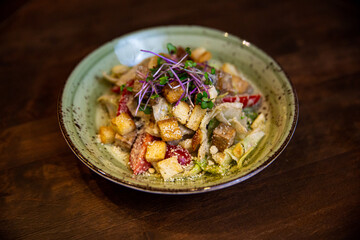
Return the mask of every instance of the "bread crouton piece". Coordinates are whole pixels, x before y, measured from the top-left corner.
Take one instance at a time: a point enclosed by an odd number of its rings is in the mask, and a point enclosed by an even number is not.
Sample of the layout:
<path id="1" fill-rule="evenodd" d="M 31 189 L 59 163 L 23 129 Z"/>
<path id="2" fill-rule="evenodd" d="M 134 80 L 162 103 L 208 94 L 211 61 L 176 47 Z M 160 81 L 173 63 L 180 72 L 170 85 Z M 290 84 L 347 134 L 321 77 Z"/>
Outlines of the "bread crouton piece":
<path id="1" fill-rule="evenodd" d="M 135 140 L 137 134 L 136 131 L 134 131 L 125 135 L 115 134 L 115 140 L 114 144 L 117 146 L 121 147 L 122 149 L 126 151 L 130 151 L 131 148 Z"/>
<path id="2" fill-rule="evenodd" d="M 156 56 L 152 56 L 154 57 L 151 57 L 149 62 L 148 64 L 148 68 L 151 69 L 157 66 L 158 64 L 158 58 L 160 57 Z"/>
<path id="3" fill-rule="evenodd" d="M 169 84 L 166 85 L 163 89 L 163 94 L 167 101 L 172 104 L 173 103 L 177 102 L 183 94 L 184 92 L 183 88 L 180 85 L 177 81 L 174 81 Z"/>
<path id="4" fill-rule="evenodd" d="M 191 58 L 196 62 L 201 63 L 210 60 L 212 56 L 211 53 L 204 48 L 203 47 L 199 47 L 199 48 L 194 49 L 191 54 Z"/>
<path id="5" fill-rule="evenodd" d="M 240 76 L 240 75 L 236 67 L 232 64 L 228 63 L 224 63 L 221 68 L 221 70 L 227 73 L 228 73 L 233 76 Z"/>
<path id="6" fill-rule="evenodd" d="M 216 146 L 220 152 L 222 152 L 227 148 L 231 146 L 234 142 L 236 131 L 234 128 L 229 125 L 222 123 L 220 123 L 219 126 L 214 129 L 212 139 L 212 144 Z"/>
<path id="7" fill-rule="evenodd" d="M 201 130 L 199 128 L 194 135 L 192 139 L 192 151 L 196 151 L 198 149 L 202 142 L 203 138 L 203 134 Z"/>
<path id="8" fill-rule="evenodd" d="M 180 164 L 179 164 L 176 156 L 174 156 L 158 162 L 156 163 L 157 167 L 158 170 L 164 179 L 165 180 L 167 180 L 175 175 L 184 171 Z"/>
<path id="9" fill-rule="evenodd" d="M 177 120 L 174 118 L 171 118 L 163 120 L 157 122 L 158 126 L 160 130 L 160 134 L 163 141 L 169 141 L 178 140 L 182 138 L 181 130 L 180 129 Z"/>
<path id="10" fill-rule="evenodd" d="M 133 120 L 128 113 L 124 112 L 119 115 L 111 120 L 111 122 L 113 126 L 117 133 L 118 133 L 121 135 L 125 135 L 135 130 L 136 128 L 135 122 Z"/>
<path id="11" fill-rule="evenodd" d="M 182 124 L 186 124 L 187 120 L 189 116 L 190 111 L 190 107 L 187 103 L 180 101 L 178 105 L 174 107 L 173 108 L 172 112 L 174 117 L 176 117 L 178 121 Z"/>
<path id="12" fill-rule="evenodd" d="M 206 109 L 202 109 L 200 105 L 195 105 L 194 109 L 192 111 L 188 121 L 186 125 L 186 127 L 187 127 L 195 131 L 198 129 L 201 122 L 206 113 L 207 110 Z"/>
<path id="13" fill-rule="evenodd" d="M 164 159 L 165 158 L 166 148 L 166 143 L 162 141 L 157 141 L 157 140 L 148 144 L 146 152 L 145 159 L 149 162 L 159 161 Z"/>
<path id="14" fill-rule="evenodd" d="M 108 126 L 101 126 L 99 130 L 100 139 L 102 143 L 107 144 L 113 143 L 114 141 L 115 136 L 115 132 L 112 127 Z"/>

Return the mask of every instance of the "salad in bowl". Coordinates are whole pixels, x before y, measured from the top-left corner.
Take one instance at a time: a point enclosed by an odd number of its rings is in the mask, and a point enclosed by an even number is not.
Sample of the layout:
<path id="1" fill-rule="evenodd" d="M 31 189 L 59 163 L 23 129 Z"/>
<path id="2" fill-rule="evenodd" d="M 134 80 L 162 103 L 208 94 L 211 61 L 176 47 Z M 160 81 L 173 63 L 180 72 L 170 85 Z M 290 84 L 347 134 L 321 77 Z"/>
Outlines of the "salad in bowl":
<path id="1" fill-rule="evenodd" d="M 166 26 L 141 30 L 127 34 L 106 43 L 91 53 L 78 64 L 69 77 L 60 95 L 58 103 L 58 116 L 61 131 L 70 148 L 83 163 L 97 174 L 115 183 L 141 191 L 164 194 L 189 194 L 211 191 L 230 186 L 250 178 L 271 164 L 285 148 L 294 133 L 298 117 L 298 100 L 292 84 L 280 66 L 267 54 L 249 42 L 222 31 L 198 26 Z"/>
<path id="2" fill-rule="evenodd" d="M 261 107 L 266 104 L 262 95 L 233 64 L 225 62 L 218 69 L 208 64 L 213 54 L 202 46 L 192 49 L 167 43 L 167 52 L 157 53 L 142 49 L 141 51 L 150 55 L 135 66 L 117 65 L 113 66 L 110 71 L 103 73 L 103 79 L 111 83 L 111 88 L 98 98 L 98 104 L 106 110 L 104 125 L 99 126 L 98 133 L 98 140 L 103 144 L 110 145 L 127 158 L 127 163 L 134 175 L 147 174 L 159 176 L 166 181 L 170 181 L 180 178 L 195 178 L 204 174 L 223 175 L 230 171 L 241 167 L 244 161 L 265 135 L 266 121 L 266 116 Z"/>

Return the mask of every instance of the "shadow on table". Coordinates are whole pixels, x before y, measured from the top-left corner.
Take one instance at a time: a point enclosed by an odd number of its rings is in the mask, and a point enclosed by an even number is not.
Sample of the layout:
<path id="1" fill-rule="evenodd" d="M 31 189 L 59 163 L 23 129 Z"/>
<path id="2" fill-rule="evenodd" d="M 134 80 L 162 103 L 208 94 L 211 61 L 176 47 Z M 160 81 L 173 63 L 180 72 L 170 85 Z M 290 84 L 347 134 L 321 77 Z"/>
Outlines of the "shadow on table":
<path id="1" fill-rule="evenodd" d="M 205 234 L 221 233 L 227 230 L 230 221 L 235 221 L 241 213 L 239 207 L 242 206 L 246 207 L 247 204 L 242 196 L 244 192 L 240 190 L 239 185 L 225 189 L 206 193 L 187 195 L 164 195 L 147 193 L 131 189 L 114 183 L 92 172 L 85 166 L 79 162 L 78 165 L 82 178 L 96 197 L 113 212 L 117 212 L 121 217 L 125 217 L 130 221 L 144 229 L 154 230 L 157 234 L 160 232 L 175 234 L 176 233 L 193 232 L 200 235 Z"/>

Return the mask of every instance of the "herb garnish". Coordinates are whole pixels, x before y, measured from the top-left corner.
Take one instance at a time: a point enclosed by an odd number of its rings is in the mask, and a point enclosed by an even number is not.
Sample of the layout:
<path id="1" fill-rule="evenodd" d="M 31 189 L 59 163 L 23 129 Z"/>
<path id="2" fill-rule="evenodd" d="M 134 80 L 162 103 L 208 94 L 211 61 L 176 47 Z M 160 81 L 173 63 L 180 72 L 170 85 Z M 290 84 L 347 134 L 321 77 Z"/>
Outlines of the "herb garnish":
<path id="1" fill-rule="evenodd" d="M 198 104 L 200 103 L 202 109 L 207 109 L 205 108 L 211 109 L 214 105 L 214 104 L 211 99 L 208 98 L 208 94 L 205 92 L 201 93 L 199 93 L 196 97 L 196 103 Z"/>
<path id="2" fill-rule="evenodd" d="M 175 54 L 177 51 L 177 49 L 173 44 L 169 43 L 168 42 L 167 47 L 169 54 Z"/>

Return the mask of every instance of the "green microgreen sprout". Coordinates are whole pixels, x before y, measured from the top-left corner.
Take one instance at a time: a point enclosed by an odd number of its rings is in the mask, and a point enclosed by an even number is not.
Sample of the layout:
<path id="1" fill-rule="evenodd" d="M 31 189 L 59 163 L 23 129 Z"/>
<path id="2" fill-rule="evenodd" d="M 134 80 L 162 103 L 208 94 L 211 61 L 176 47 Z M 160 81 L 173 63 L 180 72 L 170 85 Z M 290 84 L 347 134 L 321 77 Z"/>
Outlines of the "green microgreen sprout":
<path id="1" fill-rule="evenodd" d="M 172 79 L 174 76 L 174 74 L 170 71 L 167 72 Z"/>
<path id="2" fill-rule="evenodd" d="M 189 47 L 188 46 L 185 50 L 186 53 L 190 56 L 191 55 L 191 51 Z"/>
<path id="3" fill-rule="evenodd" d="M 197 64 L 193 61 L 192 60 L 189 60 L 185 61 L 185 68 L 194 67 L 196 67 Z"/>
<path id="4" fill-rule="evenodd" d="M 205 108 L 212 109 L 214 105 L 211 98 L 210 100 L 209 97 L 207 93 L 205 92 L 201 93 L 199 93 L 196 97 L 196 103 L 200 105 L 202 109 L 207 109 Z"/>
<path id="5" fill-rule="evenodd" d="M 159 94 L 153 94 L 153 96 L 152 94 L 150 98 L 152 99 L 155 99 L 159 97 Z"/>
<path id="6" fill-rule="evenodd" d="M 144 107 L 142 106 L 140 106 L 139 110 L 144 112 L 146 114 L 151 114 L 152 112 L 152 108 L 149 106 L 147 106 L 144 110 Z"/>
<path id="7" fill-rule="evenodd" d="M 128 87 L 124 84 L 120 86 L 120 92 L 122 92 L 126 87 L 127 91 L 132 92 L 133 90 L 133 88 L 132 87 Z"/>
<path id="8" fill-rule="evenodd" d="M 208 85 L 212 85 L 212 83 L 210 79 L 209 78 L 209 74 L 206 72 L 205 71 L 204 78 L 205 76 L 205 80 L 204 84 Z"/>
<path id="9" fill-rule="evenodd" d="M 165 75 L 159 78 L 160 82 L 158 82 L 162 85 L 165 85 L 167 82 L 168 84 L 169 78 Z"/>
<path id="10" fill-rule="evenodd" d="M 167 45 L 167 49 L 170 55 L 171 54 L 175 54 L 177 50 L 177 49 L 173 44 L 169 43 Z"/>
<path id="11" fill-rule="evenodd" d="M 211 74 L 215 74 L 216 72 L 215 68 L 211 68 Z"/>

